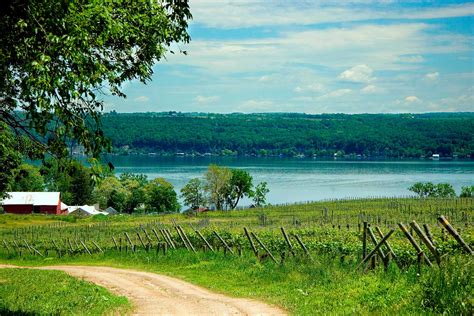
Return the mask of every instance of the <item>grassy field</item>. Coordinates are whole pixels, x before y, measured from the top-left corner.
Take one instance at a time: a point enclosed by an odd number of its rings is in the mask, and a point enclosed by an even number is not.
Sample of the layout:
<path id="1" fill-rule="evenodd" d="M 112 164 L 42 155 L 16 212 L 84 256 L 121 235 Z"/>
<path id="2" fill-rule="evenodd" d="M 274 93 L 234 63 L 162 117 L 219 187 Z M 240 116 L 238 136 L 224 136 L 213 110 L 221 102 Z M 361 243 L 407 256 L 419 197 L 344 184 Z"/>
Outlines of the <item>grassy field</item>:
<path id="1" fill-rule="evenodd" d="M 474 208 L 473 199 L 424 200 L 408 199 L 370 199 L 331 201 L 270 207 L 259 209 L 225 212 L 211 212 L 190 216 L 175 214 L 160 216 L 122 216 L 75 219 L 46 216 L 26 216 L 22 219 L 12 215 L 1 216 L 0 241 L 4 244 L 0 251 L 0 260 L 5 263 L 28 265 L 75 264 L 107 265 L 158 272 L 172 275 L 229 295 L 256 298 L 282 306 L 294 314 L 386 314 L 390 313 L 415 314 L 428 313 L 473 314 L 472 291 L 473 264 L 471 256 L 465 254 L 461 246 L 438 224 L 437 216 L 446 215 L 468 244 L 473 246 L 474 240 L 471 218 Z M 396 231 L 389 239 L 397 259 L 384 268 L 379 257 L 376 267 L 365 272 L 356 269 L 362 258 L 362 224 L 366 220 L 373 228 L 378 227 L 386 234 L 391 228 Z M 437 249 L 442 256 L 441 266 L 418 268 L 417 253 L 397 226 L 398 222 L 408 223 L 413 220 L 428 225 Z M 256 241 L 257 259 L 244 232 L 244 227 L 255 234 L 275 257 L 276 264 Z M 197 252 L 187 251 L 174 225 L 180 225 Z M 165 255 L 163 231 L 168 230 L 177 250 L 168 246 Z M 292 256 L 279 227 L 285 227 L 294 248 Z M 433 263 L 436 259 L 413 232 L 418 244 Z M 303 242 L 313 260 L 307 256 L 295 236 Z M 215 252 L 211 252 L 197 231 L 203 236 Z M 215 232 L 226 241 L 230 250 L 226 249 Z M 33 225 L 16 225 L 29 220 Z M 368 242 L 368 251 L 373 250 L 373 244 Z"/>
<path id="2" fill-rule="evenodd" d="M 340 261 L 328 256 L 317 256 L 314 261 L 302 260 L 292 260 L 283 265 L 275 265 L 270 261 L 260 262 L 251 256 L 226 256 L 222 253 L 201 252 L 196 255 L 181 249 L 171 252 L 165 256 L 150 252 L 139 251 L 132 254 L 105 253 L 93 256 L 83 255 L 69 257 L 41 259 L 32 256 L 0 261 L 22 265 L 45 265 L 64 264 L 101 265 L 142 270 L 161 273 L 180 278 L 216 291 L 233 296 L 254 298 L 278 305 L 297 315 L 328 314 L 386 314 L 390 313 L 411 314 L 428 314 L 445 313 L 454 315 L 469 314 L 473 307 L 472 301 L 474 268 L 472 260 L 464 256 L 453 256 L 440 268 L 423 268 L 420 276 L 415 266 L 402 271 L 392 264 L 387 271 L 380 267 L 367 273 L 356 271 L 356 261 Z"/>
<path id="3" fill-rule="evenodd" d="M 78 315 L 101 315 L 105 313 L 112 314 L 125 314 L 130 308 L 128 301 L 125 297 L 120 297 L 113 295 L 103 288 L 88 282 L 76 279 L 60 271 L 45 271 L 30 269 L 17 269 L 8 268 L 0 270 L 0 314 L 5 315 L 69 315 L 73 314 Z"/>

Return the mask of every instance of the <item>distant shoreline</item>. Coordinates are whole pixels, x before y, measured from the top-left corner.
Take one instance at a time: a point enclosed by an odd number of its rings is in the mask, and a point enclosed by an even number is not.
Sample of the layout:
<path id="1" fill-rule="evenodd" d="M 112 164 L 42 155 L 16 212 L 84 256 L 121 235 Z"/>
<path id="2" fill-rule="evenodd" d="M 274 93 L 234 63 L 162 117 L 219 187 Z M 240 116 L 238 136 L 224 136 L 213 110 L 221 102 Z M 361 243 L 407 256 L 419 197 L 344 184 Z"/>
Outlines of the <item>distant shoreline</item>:
<path id="1" fill-rule="evenodd" d="M 245 159 L 254 159 L 285 160 L 291 160 L 298 161 L 296 160 L 309 161 L 326 161 L 324 162 L 333 161 L 430 161 L 437 162 L 441 161 L 445 162 L 454 161 L 474 161 L 474 158 L 443 157 L 436 159 L 429 157 L 422 157 L 418 158 L 410 157 L 356 157 L 352 156 L 334 157 L 327 156 L 325 157 L 306 157 L 272 156 L 263 156 L 241 155 L 212 155 L 208 156 L 200 155 L 171 155 L 173 154 L 165 155 L 161 155 L 141 153 L 120 154 L 114 153 L 103 154 L 103 158 L 114 157 L 141 157 L 145 158 L 184 159 L 206 159 L 210 160 L 217 159 L 228 159 L 232 160 Z M 77 158 L 83 158 L 88 157 L 85 155 L 72 155 Z"/>

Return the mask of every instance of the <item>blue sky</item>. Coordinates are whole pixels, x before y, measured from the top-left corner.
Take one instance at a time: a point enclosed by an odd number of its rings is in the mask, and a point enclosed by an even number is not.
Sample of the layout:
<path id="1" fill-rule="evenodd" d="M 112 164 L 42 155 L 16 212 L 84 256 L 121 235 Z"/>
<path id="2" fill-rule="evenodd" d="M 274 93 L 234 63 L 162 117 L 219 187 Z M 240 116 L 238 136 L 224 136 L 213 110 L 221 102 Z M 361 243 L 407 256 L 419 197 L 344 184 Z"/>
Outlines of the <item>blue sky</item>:
<path id="1" fill-rule="evenodd" d="M 123 86 L 127 99 L 107 97 L 105 109 L 121 112 L 195 111 L 225 113 L 242 112 L 374 113 L 456 111 L 474 111 L 474 2 L 452 1 L 331 0 L 327 1 L 250 1 L 244 0 L 224 1 L 190 0 L 193 17 L 189 30 L 192 40 L 190 44 L 178 46 L 189 55 L 170 54 L 155 66 L 152 81 L 145 85 L 138 82 L 130 82 Z"/>

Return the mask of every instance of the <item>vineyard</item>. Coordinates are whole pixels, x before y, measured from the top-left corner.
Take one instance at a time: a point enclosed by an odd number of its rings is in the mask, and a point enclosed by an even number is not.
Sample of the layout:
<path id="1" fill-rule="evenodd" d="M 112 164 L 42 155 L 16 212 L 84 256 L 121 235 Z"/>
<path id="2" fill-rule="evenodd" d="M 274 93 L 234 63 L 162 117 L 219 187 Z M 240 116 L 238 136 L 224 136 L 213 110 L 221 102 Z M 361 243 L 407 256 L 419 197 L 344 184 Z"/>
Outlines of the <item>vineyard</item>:
<path id="1" fill-rule="evenodd" d="M 102 254 L 106 252 L 131 253 L 153 251 L 164 255 L 180 247 L 192 252 L 204 251 L 223 252 L 229 255 L 254 255 L 260 260 L 270 260 L 281 263 L 294 257 L 316 257 L 320 254 L 336 256 L 343 260 L 360 260 L 388 233 L 393 230 L 389 243 L 380 246 L 394 258 L 399 267 L 405 267 L 417 261 L 419 252 L 423 251 L 426 262 L 439 262 L 439 257 L 447 254 L 464 252 L 474 243 L 471 219 L 474 208 L 473 199 L 416 199 L 374 198 L 369 199 L 337 200 L 303 204 L 276 206 L 259 209 L 221 212 L 207 212 L 190 216 L 174 214 L 159 216 L 129 216 L 102 217 L 56 222 L 51 224 L 26 226 L 15 228 L 1 228 L 0 233 L 3 248 L 0 254 L 5 258 L 28 256 L 54 257 Z M 445 216 L 451 225 L 448 229 L 438 217 Z M 381 248 L 374 257 L 385 258 Z M 456 239 L 456 235 L 465 237 L 461 242 Z"/>
<path id="2" fill-rule="evenodd" d="M 290 205 L 270 206 L 266 208 L 192 214 L 94 216 L 89 218 L 75 218 L 68 216 L 17 216 L 6 214 L 0 216 L 0 262 L 21 265 L 84 264 L 113 266 L 169 274 L 230 295 L 260 299 L 280 306 L 295 314 L 357 313 L 361 314 L 393 312 L 415 314 L 428 312 L 454 314 L 469 314 L 472 310 L 472 248 L 474 244 L 473 223 L 474 199 L 371 198 L 327 201 Z"/>

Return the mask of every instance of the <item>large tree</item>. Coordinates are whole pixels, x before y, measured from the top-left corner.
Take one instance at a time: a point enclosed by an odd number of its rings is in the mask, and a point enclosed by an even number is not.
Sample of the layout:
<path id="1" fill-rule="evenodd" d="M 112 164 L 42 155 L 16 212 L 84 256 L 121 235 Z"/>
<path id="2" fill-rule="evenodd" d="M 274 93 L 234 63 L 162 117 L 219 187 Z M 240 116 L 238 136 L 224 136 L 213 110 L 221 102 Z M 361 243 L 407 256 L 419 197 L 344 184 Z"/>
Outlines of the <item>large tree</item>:
<path id="1" fill-rule="evenodd" d="M 21 164 L 18 169 L 15 170 L 13 180 L 10 187 L 10 191 L 30 191 L 34 192 L 43 191 L 45 188 L 44 177 L 40 174 L 40 170 L 38 167 L 28 164 Z"/>
<path id="2" fill-rule="evenodd" d="M 232 173 L 230 169 L 225 167 L 220 167 L 214 164 L 210 164 L 205 175 L 206 183 L 206 190 L 209 195 L 209 202 L 214 205 L 216 210 L 222 210 L 226 201 L 229 188 L 230 181 L 232 177 Z"/>
<path id="3" fill-rule="evenodd" d="M 4 123 L 0 122 L 0 200 L 4 198 L 12 180 L 15 174 L 15 170 L 20 166 L 21 161 L 21 157 L 18 151 L 15 147 L 16 141 L 11 132 L 8 128 Z"/>
<path id="4" fill-rule="evenodd" d="M 201 179 L 197 178 L 193 178 L 180 190 L 182 199 L 183 197 L 184 204 L 189 206 L 193 210 L 195 210 L 202 206 L 205 206 L 207 202 L 205 191 L 205 183 Z"/>
<path id="5" fill-rule="evenodd" d="M 103 94 L 122 96 L 121 86 L 124 82 L 134 79 L 145 82 L 151 78 L 153 65 L 163 58 L 173 43 L 188 42 L 187 23 L 191 16 L 187 1 L 175 0 L 152 1 L 146 0 L 122 1 L 100 0 L 5 0 L 0 3 L 0 124 L 7 126 L 18 135 L 26 135 L 33 141 L 37 150 L 28 153 L 31 159 L 41 157 L 47 152 L 60 156 L 67 155 L 67 146 L 74 140 L 85 147 L 87 152 L 96 156 L 108 145 L 100 126 L 100 112 L 103 107 Z M 13 145 L 1 150 L 8 153 L 17 149 Z M 0 133 L 6 132 L 2 126 Z"/>
<path id="6" fill-rule="evenodd" d="M 252 177 L 247 171 L 238 169 L 231 169 L 232 176 L 229 182 L 228 190 L 226 200 L 227 206 L 231 209 L 235 209 L 239 202 L 241 198 L 245 196 L 250 197 L 253 193 L 252 188 L 253 186 L 252 181 Z"/>
<path id="7" fill-rule="evenodd" d="M 180 206 L 178 202 L 177 195 L 172 184 L 168 182 L 162 178 L 156 178 L 148 183 L 145 188 L 146 195 L 145 202 L 147 209 L 153 212 L 163 213 L 166 212 L 177 212 L 180 210 Z"/>

